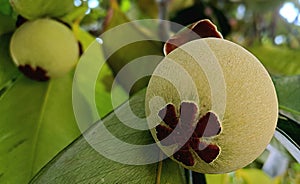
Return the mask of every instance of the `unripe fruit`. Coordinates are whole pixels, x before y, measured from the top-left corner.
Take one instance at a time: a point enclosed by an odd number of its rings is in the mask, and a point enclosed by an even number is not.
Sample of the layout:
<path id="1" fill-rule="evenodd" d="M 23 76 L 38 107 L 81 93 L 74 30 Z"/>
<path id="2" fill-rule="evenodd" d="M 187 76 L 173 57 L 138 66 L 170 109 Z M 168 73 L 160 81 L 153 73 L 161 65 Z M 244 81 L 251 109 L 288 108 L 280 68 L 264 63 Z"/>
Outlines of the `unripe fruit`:
<path id="1" fill-rule="evenodd" d="M 24 23 L 23 25 L 16 30 L 12 37 L 10 45 L 10 50 L 13 60 L 15 63 L 23 73 L 33 79 L 43 81 L 49 78 L 62 76 L 69 71 L 75 66 L 79 56 L 79 50 L 77 41 L 71 30 L 63 24 L 57 21 L 49 19 L 37 19 L 37 20 Z"/>
<path id="2" fill-rule="evenodd" d="M 46 0 L 48 1 L 42 0 L 10 0 L 10 3 L 17 13 L 30 20 L 39 18 L 44 17 L 59 17 L 64 15 L 71 11 L 74 7 L 74 1 L 72 0 Z"/>
<path id="3" fill-rule="evenodd" d="M 275 130 L 278 113 L 278 107 L 275 89 L 270 76 L 258 59 L 240 46 L 227 40 L 215 38 L 204 38 L 189 42 L 172 51 L 156 68 L 149 82 L 146 95 L 146 110 L 147 118 L 152 135 L 164 153 L 187 169 L 203 173 L 226 173 L 244 167 L 258 157 L 265 149 L 272 137 Z"/>

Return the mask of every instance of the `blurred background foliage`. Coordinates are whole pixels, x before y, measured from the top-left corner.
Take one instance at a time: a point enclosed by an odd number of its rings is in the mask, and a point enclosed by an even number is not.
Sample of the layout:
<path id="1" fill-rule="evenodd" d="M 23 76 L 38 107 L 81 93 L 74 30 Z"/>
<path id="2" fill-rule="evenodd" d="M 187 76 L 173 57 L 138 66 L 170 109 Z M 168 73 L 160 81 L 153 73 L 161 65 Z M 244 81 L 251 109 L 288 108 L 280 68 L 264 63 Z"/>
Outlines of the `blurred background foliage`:
<path id="1" fill-rule="evenodd" d="M 299 34 L 300 19 L 299 14 L 300 2 L 297 0 L 168 0 L 168 19 L 181 24 L 187 25 L 200 19 L 207 18 L 213 20 L 226 38 L 231 39 L 239 43 L 246 45 L 252 45 L 257 43 L 272 43 L 279 46 L 284 46 L 289 48 L 298 49 L 300 45 L 299 43 L 300 39 Z M 158 18 L 158 8 L 156 0 L 118 0 L 122 11 L 132 20 L 146 18 Z M 87 1 L 75 0 L 75 5 L 82 6 L 85 4 L 90 8 L 87 13 L 88 14 L 82 22 L 82 25 L 87 27 L 91 31 L 97 31 L 101 30 L 101 22 L 105 16 L 106 12 L 109 7 L 109 0 L 89 0 Z"/>
<path id="2" fill-rule="evenodd" d="M 130 20 L 164 18 L 181 24 L 186 26 L 200 19 L 208 18 L 214 22 L 225 38 L 244 46 L 258 57 L 273 77 L 300 75 L 300 0 L 74 0 L 74 4 L 77 8 L 71 13 L 61 19 L 64 21 L 72 24 L 73 31 L 85 50 L 93 40 L 93 39 L 109 28 Z M 206 175 L 207 182 L 212 184 L 225 183 L 251 184 L 262 183 L 285 184 L 296 183 L 300 183 L 300 166 L 297 162 L 283 146 L 274 138 L 271 144 L 261 156 L 251 164 L 245 168 L 228 174 L 216 175 Z M 16 29 L 16 22 L 22 21 L 12 9 L 8 0 L 0 0 L 0 35 L 3 35 Z M 116 1 L 119 5 L 118 12 L 113 14 L 115 22 L 104 22 L 110 14 L 113 5 Z M 114 78 L 110 75 L 102 77 L 105 79 L 97 89 L 101 89 L 109 86 L 112 82 Z M 2 58 L 8 58 L 8 51 L 1 50 Z M 18 75 L 14 69 L 8 77 L 13 77 Z M 7 36 L 0 39 L 0 43 L 8 42 Z M 174 33 L 179 31 L 171 27 L 169 32 Z M 299 109 L 299 104 L 295 102 L 293 109 Z M 300 115 L 298 113 L 296 125 L 299 127 L 299 120 Z M 271 164 L 275 170 L 268 169 L 267 164 Z M 155 49 L 150 45 L 148 49 L 156 53 Z M 103 116 L 111 110 L 111 107 L 104 112 Z M 286 102 L 289 106 L 293 99 Z M 108 92 L 101 96 L 108 97 Z M 5 79 L 0 86 L 8 81 Z M 152 26 L 145 25 L 148 29 Z M 113 70 L 113 65 L 109 68 Z M 116 54 L 116 58 L 120 57 Z M 90 35 L 86 34 L 87 31 Z"/>
<path id="3" fill-rule="evenodd" d="M 167 13 L 165 18 L 183 25 L 188 25 L 198 20 L 207 18 L 213 21 L 226 39 L 231 40 L 244 46 L 254 53 L 273 74 L 278 75 L 291 75 L 300 74 L 300 55 L 298 51 L 300 47 L 300 1 L 296 0 L 167 0 Z M 81 24 L 84 28 L 97 37 L 103 31 L 102 27 L 105 16 L 110 6 L 109 0 L 89 0 L 87 1 L 75 0 L 76 6 L 84 6 L 85 3 L 89 8 L 86 15 Z M 130 20 L 153 18 L 159 18 L 159 11 L 158 0 L 118 0 L 121 9 Z M 171 32 L 179 31 L 171 28 Z"/>
<path id="4" fill-rule="evenodd" d="M 118 0 L 120 8 L 129 20 L 144 19 L 163 18 L 186 26 L 201 19 L 209 19 L 216 24 L 218 28 L 225 38 L 242 45 L 257 56 L 268 70 L 272 76 L 292 76 L 300 74 L 300 0 L 165 0 Z M 232 173 L 220 175 L 206 175 L 207 183 L 236 183 L 240 184 L 271 183 L 275 184 L 284 183 L 288 184 L 293 183 L 300 183 L 300 166 L 289 153 L 277 140 L 273 139 L 271 144 L 261 156 L 254 162 L 245 168 Z M 110 1 L 106 0 L 91 0 L 85 1 L 75 0 L 76 6 L 88 6 L 87 14 L 80 25 L 95 36 L 100 35 L 106 28 L 102 26 L 110 6 Z M 179 31 L 171 27 L 170 32 L 174 33 Z M 164 10 L 164 17 L 160 16 Z"/>

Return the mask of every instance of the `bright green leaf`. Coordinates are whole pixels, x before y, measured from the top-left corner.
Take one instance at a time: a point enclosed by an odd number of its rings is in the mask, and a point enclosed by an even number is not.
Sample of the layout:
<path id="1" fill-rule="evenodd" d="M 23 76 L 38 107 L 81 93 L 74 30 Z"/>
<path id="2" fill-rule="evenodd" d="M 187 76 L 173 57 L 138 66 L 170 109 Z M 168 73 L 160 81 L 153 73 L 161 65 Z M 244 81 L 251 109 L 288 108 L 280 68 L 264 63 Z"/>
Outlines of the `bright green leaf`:
<path id="1" fill-rule="evenodd" d="M 35 82 L 23 76 L 19 77 L 15 83 L 1 96 L 0 101 L 0 153 L 0 183 L 26 183 L 48 162 L 60 151 L 80 134 L 74 116 L 72 106 L 72 76 L 70 74 L 62 78 L 56 79 L 52 79 L 48 82 Z"/>
<path id="2" fill-rule="evenodd" d="M 120 9 L 124 12 L 125 12 L 129 11 L 131 7 L 131 3 L 130 0 L 122 0 L 120 5 Z"/>
<path id="3" fill-rule="evenodd" d="M 78 40 L 82 45 L 84 52 L 90 45 L 95 39 L 95 37 L 94 37 L 90 34 L 84 30 L 78 25 L 80 24 L 74 24 L 73 26 L 73 30 L 74 34 Z"/>
<path id="4" fill-rule="evenodd" d="M 105 62 L 103 54 L 101 45 L 97 42 L 96 43 L 96 38 L 84 30 L 76 23 L 73 26 L 73 31 L 77 38 L 83 46 L 84 52 L 81 58 L 77 67 L 83 67 L 81 68 L 84 72 L 77 73 L 77 79 L 81 86 L 85 86 L 81 88 L 85 90 L 90 90 L 86 85 L 92 81 L 90 81 L 91 77 L 88 75 L 93 71 L 99 73 L 95 88 L 95 100 L 97 107 L 98 114 L 103 117 L 113 110 L 111 99 L 111 95 L 113 89 L 114 94 L 118 94 L 119 103 L 115 105 L 119 105 L 124 102 L 126 98 L 124 90 L 117 84 L 114 89 L 110 88 L 114 79 L 113 74 L 111 70 Z M 100 71 L 96 71 L 101 69 L 99 68 L 95 68 L 95 62 L 97 63 L 96 66 L 103 63 L 103 67 Z M 87 91 L 82 91 L 83 96 Z M 87 102 L 91 105 L 95 102 Z"/>
<path id="5" fill-rule="evenodd" d="M 272 179 L 265 173 L 261 170 L 257 169 L 240 169 L 235 172 L 236 179 L 239 181 L 244 181 L 241 183 L 250 184 L 272 184 Z"/>
<path id="6" fill-rule="evenodd" d="M 107 159 L 92 148 L 87 142 L 84 137 L 80 137 L 57 156 L 45 167 L 39 173 L 32 182 L 36 184 L 39 183 L 43 184 L 48 183 L 58 184 L 71 183 L 123 183 L 138 184 L 142 183 L 148 184 L 152 184 L 159 180 L 161 183 L 184 184 L 185 183 L 184 169 L 174 162 L 168 159 L 162 162 L 162 166 L 158 163 L 145 165 L 126 165 Z M 124 142 L 141 145 L 154 143 L 149 131 L 142 131 L 130 128 L 121 123 L 115 114 L 116 113 L 111 113 L 103 120 L 103 125 L 116 137 L 120 139 Z M 83 135 L 90 137 L 97 145 L 102 144 L 108 144 L 102 149 L 109 149 L 111 146 L 108 140 L 101 139 L 103 128 L 99 128 L 102 123 L 97 123 Z M 142 91 L 133 97 L 129 103 L 132 109 L 138 117 L 145 117 L 144 104 L 145 91 Z M 143 152 L 133 152 L 130 156 L 137 159 L 142 159 L 148 154 Z M 117 110 L 124 113 L 125 117 L 127 115 L 125 105 L 121 105 Z M 134 121 L 132 123 L 144 123 L 144 121 L 137 120 L 130 116 L 126 119 Z M 118 148 L 115 153 L 120 155 Z M 121 155 L 126 155 L 126 153 L 122 153 Z"/>
<path id="7" fill-rule="evenodd" d="M 207 182 L 207 184 L 229 184 L 230 178 L 228 174 L 207 174 L 205 175 Z"/>
<path id="8" fill-rule="evenodd" d="M 297 50 L 293 50 L 285 48 L 276 47 L 271 45 L 259 45 L 261 46 L 256 46 L 248 48 L 263 64 L 272 74 L 276 74 L 293 75 L 300 74 L 300 52 Z"/>
<path id="9" fill-rule="evenodd" d="M 94 118 L 98 115 L 101 117 L 103 117 L 113 110 L 111 95 L 112 93 L 118 95 L 113 97 L 119 102 L 116 104 L 118 106 L 126 100 L 126 95 L 122 87 L 117 85 L 111 90 L 112 83 L 114 79 L 111 69 L 107 65 L 103 56 L 102 47 L 97 41 L 93 41 L 89 46 L 81 57 L 77 66 L 76 75 L 76 85 L 79 85 L 80 87 L 81 94 L 84 95 L 91 107 L 96 103 L 97 108 L 97 112 L 92 112 L 97 114 L 92 118 Z M 98 77 L 95 79 L 92 78 L 95 73 Z M 95 99 L 89 98 L 93 95 L 95 95 Z M 90 92 L 91 91 L 95 94 L 91 94 Z M 102 68 L 99 67 L 102 66 Z"/>
<path id="10" fill-rule="evenodd" d="M 17 76 L 19 73 L 10 56 L 9 47 L 10 40 L 11 36 L 11 34 L 7 34 L 0 36 L 0 92 L 7 84 L 7 83 Z"/>
<path id="11" fill-rule="evenodd" d="M 86 2 L 82 2 L 85 3 L 81 6 L 77 7 L 76 6 L 73 10 L 63 17 L 62 18 L 63 21 L 68 23 L 71 24 L 74 22 L 78 21 L 78 20 L 80 21 L 85 15 L 86 17 L 86 13 L 88 9 L 87 3 Z"/>

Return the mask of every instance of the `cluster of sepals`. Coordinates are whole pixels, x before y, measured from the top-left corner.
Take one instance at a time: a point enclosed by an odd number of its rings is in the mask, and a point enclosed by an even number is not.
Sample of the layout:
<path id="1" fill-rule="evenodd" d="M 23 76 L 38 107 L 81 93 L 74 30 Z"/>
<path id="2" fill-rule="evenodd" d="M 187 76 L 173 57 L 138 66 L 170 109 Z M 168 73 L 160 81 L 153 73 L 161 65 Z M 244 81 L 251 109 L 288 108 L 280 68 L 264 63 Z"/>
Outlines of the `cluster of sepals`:
<path id="1" fill-rule="evenodd" d="M 179 148 L 173 155 L 174 159 L 175 159 L 187 166 L 193 166 L 195 162 L 193 155 L 198 155 L 201 159 L 207 163 L 211 163 L 217 158 L 220 153 L 220 149 L 218 145 L 210 143 L 209 138 L 219 135 L 221 131 L 221 127 L 220 123 L 216 114 L 212 112 L 208 112 L 200 118 L 197 116 L 199 116 L 197 104 L 190 102 L 182 102 L 179 111 L 180 113 L 179 116 L 174 105 L 172 104 L 167 104 L 164 108 L 159 111 L 158 115 L 164 123 L 162 123 L 155 127 L 157 137 L 160 142 L 163 146 L 170 146 L 175 144 L 179 146 Z"/>

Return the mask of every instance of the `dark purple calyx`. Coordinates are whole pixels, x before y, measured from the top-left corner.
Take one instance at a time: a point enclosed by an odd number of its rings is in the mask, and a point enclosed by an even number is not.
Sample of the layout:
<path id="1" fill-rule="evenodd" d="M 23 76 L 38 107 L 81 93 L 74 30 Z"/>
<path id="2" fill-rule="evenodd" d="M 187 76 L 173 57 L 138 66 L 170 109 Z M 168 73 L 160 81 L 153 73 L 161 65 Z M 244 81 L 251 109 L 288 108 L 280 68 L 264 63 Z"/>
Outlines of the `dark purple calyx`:
<path id="1" fill-rule="evenodd" d="M 164 108 L 159 111 L 158 115 L 164 123 L 156 126 L 156 134 L 157 138 L 163 146 L 168 146 L 176 144 L 181 148 L 173 154 L 174 159 L 175 159 L 187 166 L 192 166 L 195 164 L 192 152 L 196 153 L 201 159 L 207 163 L 211 163 L 212 161 L 216 159 L 220 152 L 220 148 L 216 144 L 208 143 L 201 138 L 208 138 L 219 135 L 221 131 L 221 126 L 219 121 L 216 115 L 212 112 L 208 112 L 198 120 L 198 108 L 196 104 L 192 102 L 182 102 L 180 106 L 180 111 L 179 116 L 174 105 L 172 104 L 167 104 Z"/>
<path id="2" fill-rule="evenodd" d="M 17 16 L 16 24 L 16 28 L 20 27 L 22 25 L 28 21 L 29 20 L 20 15 Z"/>
<path id="3" fill-rule="evenodd" d="M 50 79 L 50 78 L 47 74 L 46 70 L 42 69 L 44 68 L 38 67 L 34 68 L 27 64 L 25 65 L 21 65 L 18 67 L 21 72 L 25 75 L 31 79 L 39 81 L 46 81 Z"/>
<path id="4" fill-rule="evenodd" d="M 173 36 L 168 40 L 167 41 L 164 46 L 164 54 L 167 55 L 178 47 L 184 44 L 193 40 L 210 37 L 221 38 L 223 38 L 221 33 L 217 30 L 217 28 L 212 22 L 207 19 L 203 20 L 201 20 L 197 22 L 192 24 L 186 28 L 179 32 Z"/>

